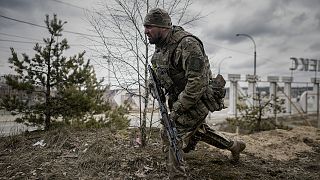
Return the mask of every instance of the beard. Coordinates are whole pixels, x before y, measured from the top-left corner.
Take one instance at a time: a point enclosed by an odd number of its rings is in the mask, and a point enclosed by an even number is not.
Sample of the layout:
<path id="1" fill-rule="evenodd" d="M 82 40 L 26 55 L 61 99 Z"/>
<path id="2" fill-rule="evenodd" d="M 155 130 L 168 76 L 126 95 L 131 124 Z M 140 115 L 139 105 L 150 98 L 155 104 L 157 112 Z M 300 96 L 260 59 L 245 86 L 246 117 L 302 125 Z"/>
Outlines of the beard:
<path id="1" fill-rule="evenodd" d="M 151 37 L 148 37 L 148 40 L 150 44 L 158 44 L 161 40 L 161 34 L 159 33 L 157 34 L 153 37 L 149 36 Z"/>

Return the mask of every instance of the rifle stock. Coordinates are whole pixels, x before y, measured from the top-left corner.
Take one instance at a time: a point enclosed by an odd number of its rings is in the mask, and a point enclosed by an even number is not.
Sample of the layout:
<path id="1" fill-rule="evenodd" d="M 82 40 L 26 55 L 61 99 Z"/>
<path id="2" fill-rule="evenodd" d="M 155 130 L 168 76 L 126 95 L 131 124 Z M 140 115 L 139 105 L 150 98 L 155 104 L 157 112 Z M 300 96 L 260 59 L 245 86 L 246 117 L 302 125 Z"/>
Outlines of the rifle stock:
<path id="1" fill-rule="evenodd" d="M 177 163 L 182 164 L 182 157 L 181 150 L 179 149 L 177 137 L 177 130 L 176 130 L 174 121 L 169 116 L 165 100 L 165 95 L 162 89 L 161 90 L 160 82 L 151 66 L 149 65 L 148 64 L 148 68 L 151 78 L 153 82 L 153 87 L 154 93 L 158 102 L 161 115 L 161 119 L 162 123 L 164 126 L 167 133 L 168 139 L 170 143 L 170 148 L 174 153 Z"/>

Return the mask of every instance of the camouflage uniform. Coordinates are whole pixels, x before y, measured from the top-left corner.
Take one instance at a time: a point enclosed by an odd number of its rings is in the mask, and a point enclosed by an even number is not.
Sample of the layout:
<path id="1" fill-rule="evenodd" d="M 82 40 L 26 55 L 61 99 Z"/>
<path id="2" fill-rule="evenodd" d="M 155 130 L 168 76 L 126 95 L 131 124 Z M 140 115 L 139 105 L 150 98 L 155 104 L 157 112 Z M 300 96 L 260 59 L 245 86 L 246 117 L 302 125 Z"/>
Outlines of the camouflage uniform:
<path id="1" fill-rule="evenodd" d="M 212 77 L 208 59 L 204 51 L 202 42 L 195 36 L 187 32 L 181 27 L 177 26 L 173 26 L 169 31 L 168 35 L 161 42 L 157 43 L 151 62 L 163 87 L 168 94 L 168 103 L 171 115 L 176 125 L 178 135 L 181 141 L 180 144 L 184 152 L 188 152 L 194 149 L 198 141 L 203 141 L 222 149 L 229 149 L 236 143 L 218 134 L 205 123 L 205 119 L 209 112 L 209 111 L 202 99 L 201 99 L 206 92 L 210 81 Z M 167 148 L 169 143 L 165 132 L 162 132 L 162 137 L 165 146 L 164 151 L 169 151 L 168 156 L 168 161 L 169 173 L 171 177 L 182 175 L 183 177 L 185 174 L 185 168 L 183 163 L 182 166 L 178 166 L 172 152 Z M 149 22 L 146 15 L 145 26 Z"/>

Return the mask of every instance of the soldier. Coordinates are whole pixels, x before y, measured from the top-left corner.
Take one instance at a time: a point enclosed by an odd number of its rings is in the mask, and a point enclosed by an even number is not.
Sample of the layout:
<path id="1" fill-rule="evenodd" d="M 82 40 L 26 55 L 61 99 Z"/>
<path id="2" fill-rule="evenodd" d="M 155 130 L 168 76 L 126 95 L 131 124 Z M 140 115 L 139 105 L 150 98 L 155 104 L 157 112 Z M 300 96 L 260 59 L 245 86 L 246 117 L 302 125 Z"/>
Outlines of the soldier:
<path id="1" fill-rule="evenodd" d="M 144 20 L 145 33 L 150 44 L 155 44 L 155 50 L 151 62 L 154 69 L 161 83 L 161 85 L 168 93 L 168 103 L 170 111 L 170 117 L 175 121 L 181 148 L 185 154 L 194 149 L 198 141 L 202 141 L 221 149 L 226 149 L 231 151 L 233 161 L 237 162 L 241 153 L 245 148 L 245 143 L 241 141 L 234 141 L 224 137 L 213 130 L 206 124 L 205 119 L 209 111 L 221 110 L 223 105 L 222 100 L 224 96 L 219 96 L 219 89 L 215 93 L 210 87 L 210 82 L 215 80 L 212 77 L 208 59 L 205 53 L 203 45 L 200 39 L 186 31 L 182 27 L 176 26 L 172 26 L 171 19 L 167 12 L 160 8 L 156 8 L 149 11 Z M 173 179 L 182 178 L 186 178 L 185 163 L 179 165 L 174 157 L 173 153 L 167 148 L 169 142 L 165 133 L 166 132 L 162 132 L 162 137 L 164 145 L 163 151 L 167 154 L 169 177 Z"/>

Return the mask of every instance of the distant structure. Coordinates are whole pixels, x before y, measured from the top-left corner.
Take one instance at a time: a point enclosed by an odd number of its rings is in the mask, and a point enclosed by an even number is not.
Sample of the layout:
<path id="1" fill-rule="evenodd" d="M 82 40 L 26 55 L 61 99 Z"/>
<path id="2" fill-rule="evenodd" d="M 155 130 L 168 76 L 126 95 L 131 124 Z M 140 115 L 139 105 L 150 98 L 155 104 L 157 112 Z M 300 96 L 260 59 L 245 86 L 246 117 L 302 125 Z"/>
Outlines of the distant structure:
<path id="1" fill-rule="evenodd" d="M 320 85 L 318 81 L 294 83 L 292 78 L 282 77 L 281 79 L 270 76 L 267 82 L 266 80 L 263 86 L 256 87 L 256 91 L 262 93 L 266 96 L 271 96 L 271 94 L 275 94 L 279 98 L 285 100 L 285 107 L 287 114 L 290 114 L 299 111 L 305 113 L 315 112 L 318 106 L 316 102 L 317 94 L 315 90 L 316 85 Z M 106 88 L 102 98 L 113 107 L 128 105 L 130 111 L 136 112 L 140 110 L 140 102 L 138 89 L 131 89 L 127 90 L 121 89 L 110 89 L 110 86 Z M 231 117 L 237 114 L 236 104 L 238 103 L 238 99 L 250 94 L 250 86 L 245 86 L 241 87 L 239 83 L 241 80 L 240 75 L 231 74 L 228 79 L 230 83 L 230 86 L 226 88 L 226 95 L 225 99 L 226 105 L 229 109 L 228 113 Z M 27 101 L 29 105 L 31 105 L 37 102 L 42 102 L 45 100 L 35 93 L 30 94 L 20 91 L 15 90 L 6 84 L 5 76 L 0 76 L 0 98 L 7 96 L 15 96 L 22 100 Z M 150 95 L 149 99 L 148 110 L 152 111 L 153 99 Z M 144 109 L 144 101 L 142 97 L 141 102 L 141 108 Z M 248 101 L 247 104 L 251 104 L 255 101 Z M 308 86 L 308 84 L 314 84 L 314 87 Z M 53 94 L 57 92 L 52 91 Z"/>

